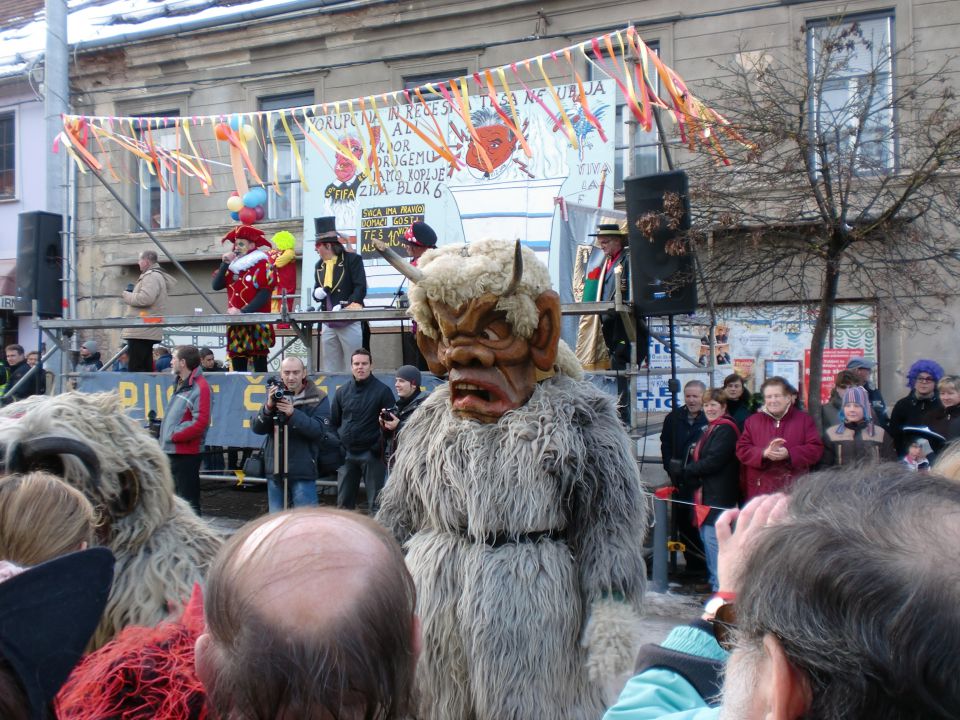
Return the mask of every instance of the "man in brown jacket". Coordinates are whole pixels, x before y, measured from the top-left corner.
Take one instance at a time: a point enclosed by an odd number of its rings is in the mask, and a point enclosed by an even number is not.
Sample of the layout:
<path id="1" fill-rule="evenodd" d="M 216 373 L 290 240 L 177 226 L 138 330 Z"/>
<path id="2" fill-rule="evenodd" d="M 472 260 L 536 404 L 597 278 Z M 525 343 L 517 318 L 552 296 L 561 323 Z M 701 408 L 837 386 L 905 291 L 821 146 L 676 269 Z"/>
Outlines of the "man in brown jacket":
<path id="1" fill-rule="evenodd" d="M 159 268 L 157 252 L 146 250 L 139 255 L 138 264 L 141 273 L 136 285 L 128 285 L 122 296 L 123 302 L 129 306 L 127 317 L 152 317 L 161 316 L 165 313 L 169 289 L 176 285 L 176 280 Z M 143 325 L 123 330 L 122 337 L 127 342 L 129 359 L 128 368 L 129 372 L 148 372 L 153 371 L 152 346 L 162 340 L 162 329 L 159 325 Z"/>

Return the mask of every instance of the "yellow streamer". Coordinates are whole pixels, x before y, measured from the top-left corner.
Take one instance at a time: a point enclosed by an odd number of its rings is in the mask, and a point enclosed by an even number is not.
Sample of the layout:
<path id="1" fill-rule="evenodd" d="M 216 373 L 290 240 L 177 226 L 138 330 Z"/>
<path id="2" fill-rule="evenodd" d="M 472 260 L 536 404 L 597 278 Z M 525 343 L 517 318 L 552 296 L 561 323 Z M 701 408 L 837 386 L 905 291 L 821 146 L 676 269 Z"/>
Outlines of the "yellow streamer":
<path id="1" fill-rule="evenodd" d="M 298 145 L 288 125 L 284 112 L 280 111 L 281 122 L 290 143 L 294 156 L 299 178 L 305 191 L 310 191 L 304 174 L 303 167 Z"/>
<path id="2" fill-rule="evenodd" d="M 536 59 L 540 71 L 550 93 L 553 98 L 565 127 L 565 131 L 569 141 L 574 149 L 579 149 L 579 145 L 574 130 L 560 99 L 558 94 L 544 69 L 541 56 Z"/>

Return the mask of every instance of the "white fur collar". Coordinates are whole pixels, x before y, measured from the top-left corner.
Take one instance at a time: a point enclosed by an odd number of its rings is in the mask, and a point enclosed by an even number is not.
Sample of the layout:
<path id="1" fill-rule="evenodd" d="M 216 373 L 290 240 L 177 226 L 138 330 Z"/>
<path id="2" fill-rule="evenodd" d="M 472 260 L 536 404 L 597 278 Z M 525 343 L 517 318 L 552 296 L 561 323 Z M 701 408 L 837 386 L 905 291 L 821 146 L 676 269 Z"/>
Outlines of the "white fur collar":
<path id="1" fill-rule="evenodd" d="M 228 267 L 231 272 L 235 274 L 241 273 L 254 266 L 260 262 L 269 258 L 261 249 L 254 249 L 246 254 L 235 259 Z"/>

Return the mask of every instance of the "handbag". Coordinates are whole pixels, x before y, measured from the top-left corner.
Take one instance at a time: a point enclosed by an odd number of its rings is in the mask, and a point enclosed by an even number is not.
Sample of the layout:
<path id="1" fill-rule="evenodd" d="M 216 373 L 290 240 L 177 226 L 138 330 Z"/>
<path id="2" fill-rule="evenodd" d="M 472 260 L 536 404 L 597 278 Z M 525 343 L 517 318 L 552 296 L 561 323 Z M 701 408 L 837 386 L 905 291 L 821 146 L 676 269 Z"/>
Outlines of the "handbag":
<path id="1" fill-rule="evenodd" d="M 243 472 L 245 477 L 266 478 L 264 451 L 265 453 L 266 441 L 260 449 L 254 451 L 244 462 L 243 467 Z"/>

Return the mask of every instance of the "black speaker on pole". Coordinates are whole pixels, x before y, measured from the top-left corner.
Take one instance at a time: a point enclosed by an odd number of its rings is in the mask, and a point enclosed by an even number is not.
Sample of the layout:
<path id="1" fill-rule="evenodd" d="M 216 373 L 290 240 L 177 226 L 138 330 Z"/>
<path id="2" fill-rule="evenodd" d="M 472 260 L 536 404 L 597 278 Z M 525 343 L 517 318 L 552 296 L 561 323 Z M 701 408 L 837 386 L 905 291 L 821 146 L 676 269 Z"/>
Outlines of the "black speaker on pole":
<path id="1" fill-rule="evenodd" d="M 32 314 L 32 300 L 37 300 L 38 315 L 42 317 L 58 317 L 62 315 L 62 248 L 61 239 L 62 215 L 41 211 L 19 213 L 19 225 L 17 267 L 17 300 L 15 306 L 15 315 Z"/>
<path id="2" fill-rule="evenodd" d="M 687 174 L 683 171 L 671 171 L 658 174 L 626 178 L 624 182 L 629 242 L 632 301 L 642 316 L 658 316 L 693 313 L 697 307 L 697 296 L 695 267 L 692 256 L 684 250 L 686 245 L 679 240 L 690 227 L 689 193 Z"/>

